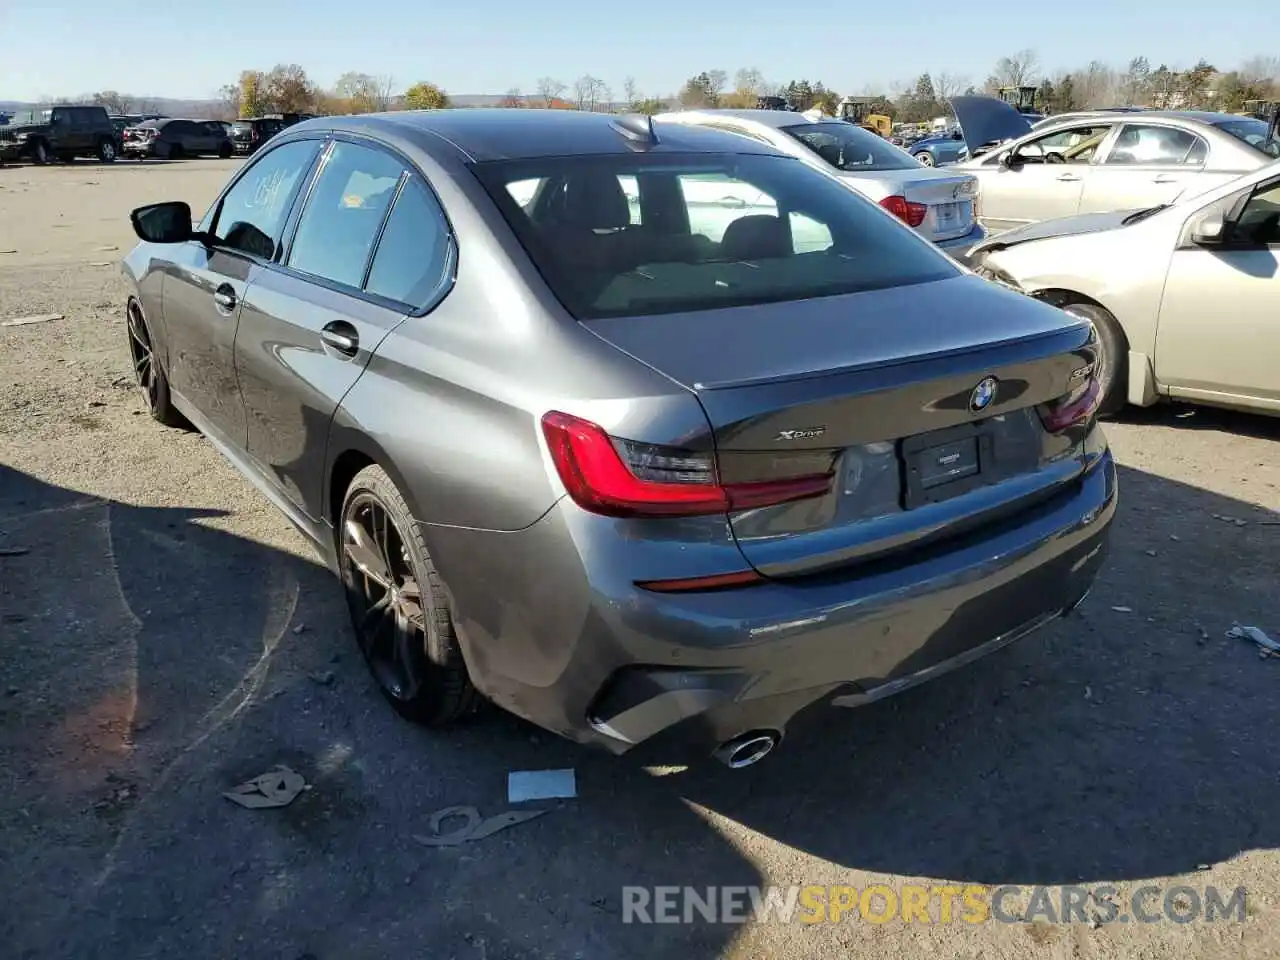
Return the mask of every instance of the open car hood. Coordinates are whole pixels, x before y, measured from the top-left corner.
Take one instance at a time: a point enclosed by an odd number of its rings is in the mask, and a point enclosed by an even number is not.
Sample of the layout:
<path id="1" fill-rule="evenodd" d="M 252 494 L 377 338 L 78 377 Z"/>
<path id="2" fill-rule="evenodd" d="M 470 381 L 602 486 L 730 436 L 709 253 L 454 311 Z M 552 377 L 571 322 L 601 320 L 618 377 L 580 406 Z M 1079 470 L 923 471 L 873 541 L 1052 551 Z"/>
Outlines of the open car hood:
<path id="1" fill-rule="evenodd" d="M 951 104 L 962 132 L 970 156 L 974 156 L 983 146 L 1016 138 L 1031 131 L 1031 123 L 1028 118 L 1009 104 L 995 97 L 981 96 L 956 96 L 951 99 Z"/>

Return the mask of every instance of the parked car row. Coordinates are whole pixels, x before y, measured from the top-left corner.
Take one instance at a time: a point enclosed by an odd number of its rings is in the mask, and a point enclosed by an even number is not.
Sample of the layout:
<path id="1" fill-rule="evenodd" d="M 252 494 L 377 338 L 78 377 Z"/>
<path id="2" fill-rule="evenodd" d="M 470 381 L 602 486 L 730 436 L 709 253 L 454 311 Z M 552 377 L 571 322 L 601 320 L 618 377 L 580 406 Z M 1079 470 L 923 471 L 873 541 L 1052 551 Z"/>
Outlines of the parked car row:
<path id="1" fill-rule="evenodd" d="M 304 114 L 282 114 L 228 121 L 183 119 L 151 115 L 108 115 L 104 107 L 85 105 L 56 105 L 18 122 L 0 126 L 0 162 L 25 159 L 38 164 L 92 157 L 107 164 L 122 156 L 139 160 L 150 158 L 172 160 L 190 157 L 247 155 L 284 128 L 311 116 Z"/>

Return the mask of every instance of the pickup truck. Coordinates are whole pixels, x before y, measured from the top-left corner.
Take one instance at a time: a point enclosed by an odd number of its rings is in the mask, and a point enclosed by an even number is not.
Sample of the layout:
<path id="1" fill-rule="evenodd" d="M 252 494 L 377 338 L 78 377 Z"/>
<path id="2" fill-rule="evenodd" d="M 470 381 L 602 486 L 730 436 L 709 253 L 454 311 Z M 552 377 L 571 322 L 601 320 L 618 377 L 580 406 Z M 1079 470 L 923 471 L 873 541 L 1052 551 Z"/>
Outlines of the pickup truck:
<path id="1" fill-rule="evenodd" d="M 0 127 L 0 161 L 26 158 L 39 165 L 59 160 L 69 161 L 77 157 L 92 157 L 104 163 L 114 162 L 120 151 L 119 136 L 105 108 L 98 106 L 76 105 L 56 105 L 42 111 L 37 111 L 26 121 L 13 122 Z"/>

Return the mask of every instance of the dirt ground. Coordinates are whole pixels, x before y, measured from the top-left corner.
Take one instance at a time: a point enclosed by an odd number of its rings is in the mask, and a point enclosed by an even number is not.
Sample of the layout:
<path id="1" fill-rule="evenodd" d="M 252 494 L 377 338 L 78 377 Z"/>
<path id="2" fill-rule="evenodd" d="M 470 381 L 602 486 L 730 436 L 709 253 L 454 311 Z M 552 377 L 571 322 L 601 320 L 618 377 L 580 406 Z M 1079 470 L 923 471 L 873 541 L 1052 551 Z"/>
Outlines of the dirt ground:
<path id="1" fill-rule="evenodd" d="M 760 957 L 1136 958 L 1280 956 L 1279 662 L 1223 635 L 1235 620 L 1280 634 L 1280 421 L 1175 407 L 1130 415 L 1106 428 L 1122 466 L 1121 503 L 1109 565 L 1078 618 L 1064 620 L 971 667 L 867 709 L 829 712 L 756 768 L 667 770 L 586 752 L 492 710 L 457 730 L 427 733 L 396 719 L 359 662 L 336 585 L 287 522 L 198 436 L 157 426 L 130 385 L 119 260 L 133 243 L 127 212 L 146 201 L 181 197 L 201 211 L 235 167 L 236 161 L 0 168 L 0 319 L 58 312 L 61 320 L 0 329 L 0 884 L 0 940 L 11 957 L 497 958 Z M 1144 884 L 1247 889 L 1245 921 L 1126 923 L 872 923 L 624 924 L 623 886 L 916 883 L 1115 885 L 1123 896 Z M 415 842 L 434 810 L 472 804 L 486 817 L 505 811 L 507 771 L 574 767 L 580 796 L 479 843 L 439 850 Z M 282 810 L 242 810 L 221 792 L 279 763 L 301 772 L 312 787 Z"/>

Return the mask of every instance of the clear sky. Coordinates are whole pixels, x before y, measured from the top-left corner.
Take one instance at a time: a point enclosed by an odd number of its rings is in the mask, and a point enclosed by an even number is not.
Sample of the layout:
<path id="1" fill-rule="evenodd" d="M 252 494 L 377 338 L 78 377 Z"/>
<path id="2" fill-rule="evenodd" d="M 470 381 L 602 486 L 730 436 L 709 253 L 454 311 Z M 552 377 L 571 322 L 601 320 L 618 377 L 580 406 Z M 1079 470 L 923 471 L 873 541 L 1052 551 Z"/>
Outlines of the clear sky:
<path id="1" fill-rule="evenodd" d="M 770 81 L 818 80 L 843 93 L 859 93 L 932 71 L 966 75 L 979 85 L 999 57 L 1033 47 L 1045 71 L 1080 67 L 1095 58 L 1120 66 L 1135 55 L 1186 67 L 1202 56 L 1223 70 L 1257 54 L 1280 53 L 1278 0 L 1027 0 L 980 3 L 955 0 L 815 0 L 806 4 L 759 0 L 714 3 L 673 0 L 552 4 L 513 0 L 365 0 L 211 0 L 197 3 L 157 0 L 0 0 L 0 100 L 31 100 L 111 89 L 140 96 L 209 97 L 247 68 L 267 70 L 279 62 L 299 62 L 314 80 L 326 86 L 347 70 L 394 77 L 399 90 L 418 80 L 429 80 L 456 94 L 500 94 L 513 86 L 532 94 L 539 76 L 551 76 L 568 83 L 586 73 L 603 79 L 619 96 L 625 76 L 634 76 L 641 94 L 667 96 L 700 70 L 757 66 Z"/>

